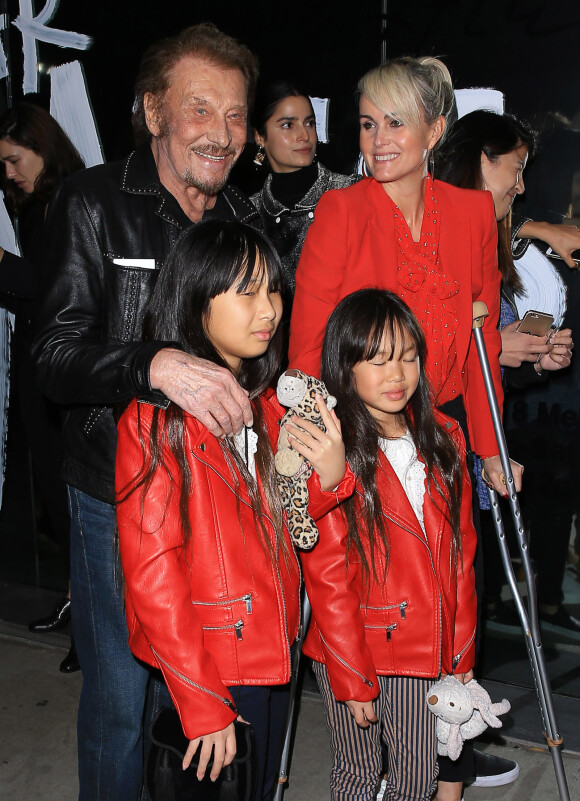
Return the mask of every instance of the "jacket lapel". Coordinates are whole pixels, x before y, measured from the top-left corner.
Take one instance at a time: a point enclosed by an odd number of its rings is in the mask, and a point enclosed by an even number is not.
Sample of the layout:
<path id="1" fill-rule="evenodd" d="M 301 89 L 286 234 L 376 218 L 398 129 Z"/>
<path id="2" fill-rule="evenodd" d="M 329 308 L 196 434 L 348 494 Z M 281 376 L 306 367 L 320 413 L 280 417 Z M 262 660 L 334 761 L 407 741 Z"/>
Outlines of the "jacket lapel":
<path id="1" fill-rule="evenodd" d="M 187 446 L 193 459 L 205 465 L 208 470 L 212 472 L 243 502 L 251 506 L 251 500 L 245 483 L 239 473 L 237 483 L 225 461 L 225 458 L 219 443 L 215 437 L 204 427 L 192 418 L 187 417 Z M 237 471 L 234 463 L 232 469 Z"/>
<path id="2" fill-rule="evenodd" d="M 453 278 L 459 285 L 459 292 L 453 299 L 454 306 L 459 320 L 468 320 L 472 319 L 473 288 L 472 283 L 473 255 L 472 229 L 465 208 L 456 208 L 445 191 L 445 185 L 440 182 L 435 182 L 435 190 L 439 205 L 440 235 L 439 259 L 442 271 Z M 470 337 L 456 336 L 457 358 L 460 365 L 465 361 L 470 342 Z M 460 259 L 457 254 L 463 254 Z"/>
<path id="3" fill-rule="evenodd" d="M 425 542 L 425 536 L 416 515 L 404 490 L 396 474 L 389 461 L 382 451 L 379 451 L 379 469 L 377 473 L 377 487 L 379 496 L 382 500 L 382 506 L 384 515 Z"/>
<path id="4" fill-rule="evenodd" d="M 392 286 L 392 281 L 396 281 L 397 271 L 397 241 L 391 203 L 381 184 L 368 178 L 367 193 L 368 200 L 367 207 L 373 211 L 369 221 L 367 232 L 371 239 L 370 247 L 376 256 L 370 263 L 374 265 L 375 272 L 374 285 L 387 288 L 396 291 L 396 286 Z M 373 286 L 373 281 L 368 283 Z"/>

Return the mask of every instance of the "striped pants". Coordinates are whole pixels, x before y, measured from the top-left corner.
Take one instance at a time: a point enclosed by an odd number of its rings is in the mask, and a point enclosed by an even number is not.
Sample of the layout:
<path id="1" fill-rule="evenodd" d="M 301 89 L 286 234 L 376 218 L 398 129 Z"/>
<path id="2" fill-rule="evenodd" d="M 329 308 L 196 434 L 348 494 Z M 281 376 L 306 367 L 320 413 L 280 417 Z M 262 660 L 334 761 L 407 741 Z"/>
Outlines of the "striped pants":
<path id="1" fill-rule="evenodd" d="M 373 801 L 380 783 L 382 766 L 381 739 L 387 744 L 389 759 L 386 790 L 383 801 L 429 801 L 436 788 L 437 767 L 436 752 L 436 717 L 427 709 L 426 694 L 434 680 L 409 677 L 378 676 L 380 692 L 374 703 L 375 712 L 379 720 L 378 724 L 371 724 L 366 730 L 358 727 L 346 705 L 334 699 L 325 666 L 313 661 L 313 667 L 326 708 L 328 728 L 330 732 L 333 761 L 330 778 L 331 801 Z"/>

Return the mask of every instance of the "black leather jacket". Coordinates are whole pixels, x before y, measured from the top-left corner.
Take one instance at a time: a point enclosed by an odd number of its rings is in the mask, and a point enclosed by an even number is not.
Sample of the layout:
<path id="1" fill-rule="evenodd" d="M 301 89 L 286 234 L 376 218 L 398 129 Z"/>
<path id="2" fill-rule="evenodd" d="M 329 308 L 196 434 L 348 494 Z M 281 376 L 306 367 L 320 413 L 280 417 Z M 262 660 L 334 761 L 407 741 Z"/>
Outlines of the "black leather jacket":
<path id="1" fill-rule="evenodd" d="M 72 176 L 56 192 L 47 217 L 45 243 L 47 284 L 39 311 L 33 353 L 37 365 L 40 386 L 49 398 L 66 406 L 64 425 L 65 451 L 63 474 L 67 483 L 99 499 L 113 503 L 116 430 L 112 407 L 133 397 L 150 394 L 149 369 L 154 354 L 171 343 L 141 341 L 143 314 L 162 264 L 180 232 L 191 224 L 173 196 L 160 183 L 151 149 L 147 144 L 122 162 L 97 166 Z M 248 198 L 234 187 L 227 187 L 203 218 L 237 219 L 261 227 L 259 216 Z M 113 263 L 120 260 L 147 260 L 141 266 Z"/>

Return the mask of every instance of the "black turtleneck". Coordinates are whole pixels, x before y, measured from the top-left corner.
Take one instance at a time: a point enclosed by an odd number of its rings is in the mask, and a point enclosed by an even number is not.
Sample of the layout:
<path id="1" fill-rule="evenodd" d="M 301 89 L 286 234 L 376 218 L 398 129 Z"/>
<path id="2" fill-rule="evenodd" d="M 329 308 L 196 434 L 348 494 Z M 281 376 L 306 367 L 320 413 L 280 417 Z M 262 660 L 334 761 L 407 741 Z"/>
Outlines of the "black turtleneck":
<path id="1" fill-rule="evenodd" d="M 318 166 L 315 161 L 310 165 L 288 173 L 282 173 L 272 172 L 271 193 L 276 200 L 288 209 L 293 209 L 298 202 L 305 196 L 318 178 Z"/>

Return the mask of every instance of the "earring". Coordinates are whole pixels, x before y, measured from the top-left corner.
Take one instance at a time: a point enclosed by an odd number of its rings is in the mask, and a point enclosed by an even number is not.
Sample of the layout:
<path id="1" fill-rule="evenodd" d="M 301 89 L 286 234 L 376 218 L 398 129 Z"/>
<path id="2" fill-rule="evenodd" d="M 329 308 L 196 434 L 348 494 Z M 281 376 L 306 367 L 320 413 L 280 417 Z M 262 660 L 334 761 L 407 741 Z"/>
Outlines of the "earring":
<path id="1" fill-rule="evenodd" d="M 265 159 L 265 153 L 262 145 L 259 145 L 258 151 L 256 153 L 253 161 L 256 166 L 260 168 L 263 164 Z"/>
<path id="2" fill-rule="evenodd" d="M 428 161 L 428 171 L 432 178 L 434 178 L 434 151 L 432 148 L 429 152 Z"/>

